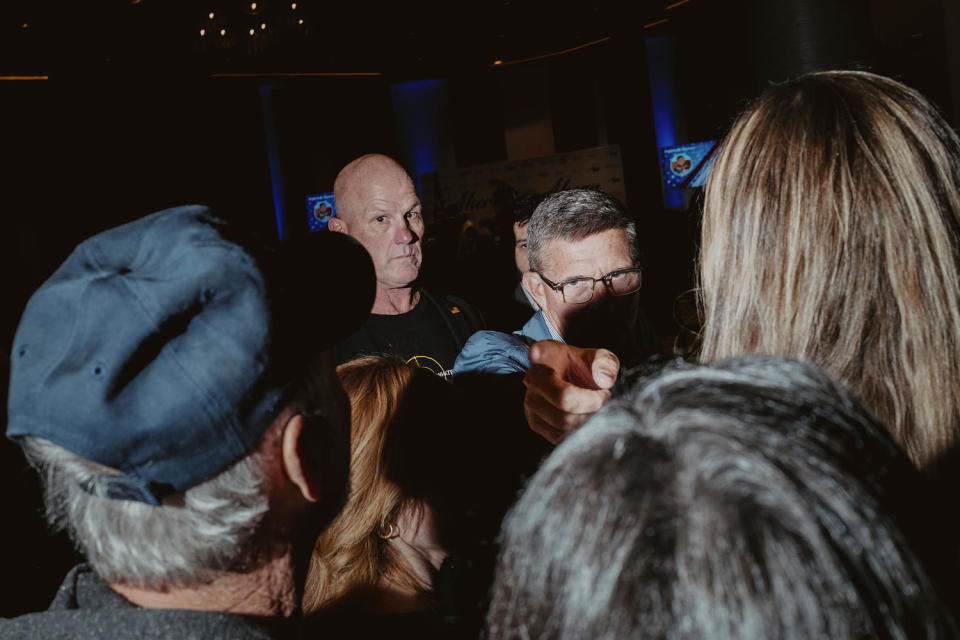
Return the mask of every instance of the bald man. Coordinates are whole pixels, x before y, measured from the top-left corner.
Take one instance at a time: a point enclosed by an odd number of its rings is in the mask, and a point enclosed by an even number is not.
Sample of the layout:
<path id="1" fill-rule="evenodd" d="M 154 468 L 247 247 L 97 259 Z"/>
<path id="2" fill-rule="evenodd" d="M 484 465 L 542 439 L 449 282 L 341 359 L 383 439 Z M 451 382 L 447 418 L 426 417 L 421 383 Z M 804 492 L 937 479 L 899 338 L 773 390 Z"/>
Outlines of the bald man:
<path id="1" fill-rule="evenodd" d="M 336 215 L 328 224 L 330 230 L 352 236 L 366 248 L 374 262 L 377 282 L 376 297 L 370 318 L 358 331 L 340 344 L 337 357 L 343 362 L 368 354 L 389 354 L 430 369 L 443 377 L 450 373 L 457 355 L 469 336 L 483 327 L 478 314 L 464 301 L 456 297 L 431 293 L 416 283 L 422 259 L 422 240 L 424 229 L 421 204 L 410 176 L 395 160 L 380 154 L 368 154 L 351 161 L 339 173 L 334 184 Z"/>

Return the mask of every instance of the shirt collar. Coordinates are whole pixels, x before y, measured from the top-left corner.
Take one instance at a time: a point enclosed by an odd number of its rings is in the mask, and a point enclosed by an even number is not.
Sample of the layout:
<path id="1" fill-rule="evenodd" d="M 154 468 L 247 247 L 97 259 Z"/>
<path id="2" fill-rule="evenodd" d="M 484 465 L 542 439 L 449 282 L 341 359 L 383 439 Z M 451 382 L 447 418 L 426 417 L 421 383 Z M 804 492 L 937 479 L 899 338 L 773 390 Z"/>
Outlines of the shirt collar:
<path id="1" fill-rule="evenodd" d="M 561 342 L 565 342 L 558 332 L 546 316 L 541 309 L 541 313 L 544 321 L 553 339 Z"/>

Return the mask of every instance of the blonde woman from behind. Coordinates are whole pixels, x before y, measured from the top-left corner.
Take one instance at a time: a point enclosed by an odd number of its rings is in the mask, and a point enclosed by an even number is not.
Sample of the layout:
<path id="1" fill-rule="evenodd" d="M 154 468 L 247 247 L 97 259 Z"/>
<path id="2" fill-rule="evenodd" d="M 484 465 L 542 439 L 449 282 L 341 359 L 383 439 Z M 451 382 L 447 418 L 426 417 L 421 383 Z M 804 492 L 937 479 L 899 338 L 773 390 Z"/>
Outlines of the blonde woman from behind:
<path id="1" fill-rule="evenodd" d="M 810 74 L 767 90 L 735 123 L 716 158 L 706 190 L 700 258 L 701 300 L 705 323 L 701 358 L 705 363 L 744 353 L 782 355 L 811 360 L 846 385 L 889 429 L 917 466 L 931 471 L 956 446 L 960 432 L 960 279 L 956 247 L 960 213 L 960 140 L 922 95 L 891 79 L 863 72 L 834 71 Z"/>

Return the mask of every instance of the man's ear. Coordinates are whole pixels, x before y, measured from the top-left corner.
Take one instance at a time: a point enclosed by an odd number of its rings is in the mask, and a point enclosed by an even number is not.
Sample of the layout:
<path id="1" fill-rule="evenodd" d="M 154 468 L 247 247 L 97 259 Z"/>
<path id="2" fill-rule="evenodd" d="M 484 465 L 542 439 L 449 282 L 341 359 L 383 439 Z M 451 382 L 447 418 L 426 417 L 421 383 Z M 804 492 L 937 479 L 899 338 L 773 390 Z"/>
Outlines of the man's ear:
<path id="1" fill-rule="evenodd" d="M 346 225 L 341 218 L 334 216 L 328 222 L 328 229 L 335 232 L 342 233 L 347 233 Z"/>
<path id="2" fill-rule="evenodd" d="M 288 420 L 284 428 L 282 438 L 282 460 L 285 475 L 300 491 L 303 496 L 307 501 L 316 502 L 320 500 L 322 493 L 321 484 L 315 474 L 312 464 L 316 464 L 316 460 L 320 459 L 316 449 L 318 444 L 315 437 L 311 437 L 310 430 L 306 429 L 306 421 L 303 415 L 296 413 Z"/>
<path id="3" fill-rule="evenodd" d="M 530 271 L 526 271 L 522 277 L 522 283 L 524 287 L 530 294 L 541 308 L 545 307 L 547 295 L 547 289 L 546 285 L 537 273 Z"/>

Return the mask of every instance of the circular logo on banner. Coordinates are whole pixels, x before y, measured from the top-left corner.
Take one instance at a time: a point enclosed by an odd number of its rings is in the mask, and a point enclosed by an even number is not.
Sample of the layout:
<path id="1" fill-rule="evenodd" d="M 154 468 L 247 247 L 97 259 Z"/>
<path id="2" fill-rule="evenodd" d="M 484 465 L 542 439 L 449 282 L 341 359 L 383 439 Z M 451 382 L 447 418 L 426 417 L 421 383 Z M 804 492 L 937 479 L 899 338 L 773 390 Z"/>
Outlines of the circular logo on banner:
<path id="1" fill-rule="evenodd" d="M 690 172 L 692 165 L 690 158 L 686 155 L 682 154 L 677 154 L 670 159 L 670 166 L 671 170 L 675 175 L 682 176 Z"/>
<path id="2" fill-rule="evenodd" d="M 314 207 L 313 212 L 314 217 L 321 223 L 329 221 L 333 214 L 332 208 L 325 203 L 321 202 Z"/>

